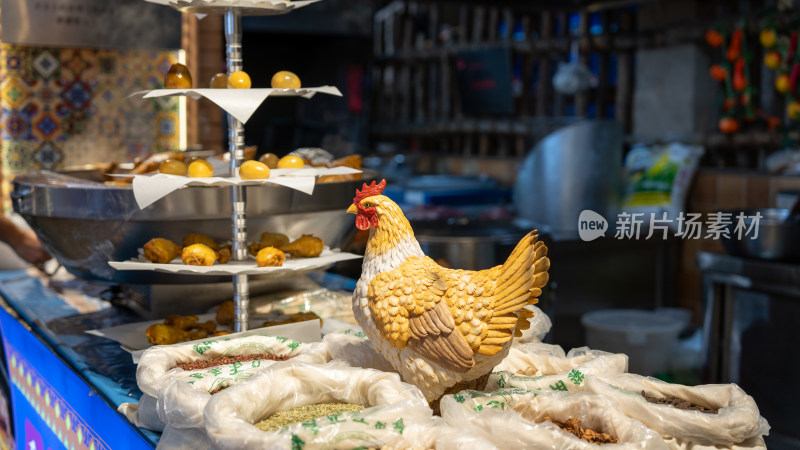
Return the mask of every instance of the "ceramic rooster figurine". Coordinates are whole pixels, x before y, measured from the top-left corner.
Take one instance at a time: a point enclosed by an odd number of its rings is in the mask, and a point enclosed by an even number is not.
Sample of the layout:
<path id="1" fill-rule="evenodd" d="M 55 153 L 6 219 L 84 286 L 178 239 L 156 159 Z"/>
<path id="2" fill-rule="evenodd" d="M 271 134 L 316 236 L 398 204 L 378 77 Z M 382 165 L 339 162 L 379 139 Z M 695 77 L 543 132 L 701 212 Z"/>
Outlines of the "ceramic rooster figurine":
<path id="1" fill-rule="evenodd" d="M 534 230 L 523 238 L 503 265 L 480 271 L 457 270 L 441 267 L 423 253 L 410 225 L 400 208 L 386 196 L 381 195 L 386 183 L 384 179 L 380 184 L 362 185 L 347 212 L 356 214 L 356 226 L 361 230 L 370 230 L 360 278 L 354 291 L 353 310 L 356 319 L 376 348 L 393 366 L 405 381 L 419 387 L 429 402 L 434 402 L 444 394 L 466 389 L 483 389 L 490 372 L 507 354 L 513 337 L 530 326 L 528 321 L 534 314 L 524 306 L 535 304 L 548 278 L 549 261 L 546 247 Z"/>

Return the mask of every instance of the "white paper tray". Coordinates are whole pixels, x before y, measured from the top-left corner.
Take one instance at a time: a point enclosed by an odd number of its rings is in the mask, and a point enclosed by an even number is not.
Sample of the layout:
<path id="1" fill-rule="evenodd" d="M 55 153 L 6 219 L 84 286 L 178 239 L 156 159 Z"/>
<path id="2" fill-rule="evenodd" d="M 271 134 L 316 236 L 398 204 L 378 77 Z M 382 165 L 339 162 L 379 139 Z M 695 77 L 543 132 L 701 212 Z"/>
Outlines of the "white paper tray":
<path id="1" fill-rule="evenodd" d="M 196 178 L 158 173 L 154 174 L 132 175 L 118 174 L 117 177 L 133 177 L 132 187 L 135 199 L 140 209 L 144 208 L 172 192 L 178 189 L 190 186 L 219 186 L 273 184 L 279 185 L 300 191 L 312 196 L 316 183 L 316 177 L 332 175 L 344 175 L 361 173 L 360 170 L 347 167 L 321 168 L 312 167 L 300 169 L 276 169 L 270 170 L 270 179 L 244 180 L 238 177 L 218 177 Z"/>
<path id="2" fill-rule="evenodd" d="M 315 3 L 322 0 L 295 0 L 291 1 L 281 0 L 216 0 L 212 1 L 202 0 L 145 0 L 149 2 L 170 6 L 184 12 L 191 12 L 197 14 L 219 14 L 224 13 L 225 8 L 237 8 L 242 15 L 277 15 L 284 14 L 296 9 Z"/>
<path id="3" fill-rule="evenodd" d="M 321 329 L 319 320 L 311 320 L 267 327 L 260 327 L 266 318 L 262 316 L 251 316 L 248 321 L 248 331 L 215 337 L 210 337 L 194 341 L 182 342 L 174 345 L 181 345 L 204 342 L 226 340 L 253 335 L 263 335 L 284 337 L 302 342 L 315 342 L 320 340 Z M 87 330 L 87 334 L 103 337 L 120 343 L 123 349 L 132 353 L 134 363 L 138 363 L 141 353 L 152 346 L 147 339 L 145 332 L 149 326 L 159 323 L 163 323 L 163 320 L 154 320 L 127 324 L 103 329 Z M 197 315 L 199 323 L 215 319 L 215 314 Z M 220 325 L 217 330 L 230 330 L 230 327 Z"/>
<path id="4" fill-rule="evenodd" d="M 238 261 L 230 261 L 225 264 L 216 264 L 212 266 L 202 266 L 184 265 L 179 258 L 167 264 L 159 264 L 140 260 L 120 261 L 112 261 L 108 264 L 116 270 L 129 270 L 152 271 L 181 274 L 196 275 L 233 275 L 282 274 L 301 272 L 323 268 L 335 262 L 362 258 L 359 255 L 325 249 L 319 257 L 311 258 L 287 258 L 281 267 L 258 267 L 254 260 Z"/>
<path id="5" fill-rule="evenodd" d="M 153 98 L 167 96 L 187 96 L 195 99 L 204 97 L 218 105 L 218 106 L 244 124 L 261 104 L 269 97 L 284 97 L 297 96 L 305 98 L 310 98 L 319 93 L 327 94 L 341 97 L 342 93 L 335 86 L 323 86 L 295 89 L 281 89 L 263 88 L 241 89 L 213 89 L 209 88 L 189 89 L 158 89 L 138 91 L 130 94 L 131 97 L 136 96 L 144 98 Z"/>

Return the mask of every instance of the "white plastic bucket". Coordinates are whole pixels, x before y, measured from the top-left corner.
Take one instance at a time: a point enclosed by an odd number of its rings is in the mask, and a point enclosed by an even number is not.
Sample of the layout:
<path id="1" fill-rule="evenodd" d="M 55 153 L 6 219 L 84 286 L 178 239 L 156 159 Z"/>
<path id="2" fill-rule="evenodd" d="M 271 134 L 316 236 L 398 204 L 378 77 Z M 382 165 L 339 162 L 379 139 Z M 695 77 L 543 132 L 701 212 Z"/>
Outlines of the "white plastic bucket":
<path id="1" fill-rule="evenodd" d="M 623 309 L 612 309 L 589 312 L 583 315 L 581 321 L 586 331 L 587 345 L 591 348 L 616 353 L 626 353 L 629 357 L 629 372 L 644 375 L 652 375 L 657 372 L 669 370 L 669 365 L 679 334 L 684 326 L 683 321 L 670 314 L 659 313 L 654 311 Z"/>

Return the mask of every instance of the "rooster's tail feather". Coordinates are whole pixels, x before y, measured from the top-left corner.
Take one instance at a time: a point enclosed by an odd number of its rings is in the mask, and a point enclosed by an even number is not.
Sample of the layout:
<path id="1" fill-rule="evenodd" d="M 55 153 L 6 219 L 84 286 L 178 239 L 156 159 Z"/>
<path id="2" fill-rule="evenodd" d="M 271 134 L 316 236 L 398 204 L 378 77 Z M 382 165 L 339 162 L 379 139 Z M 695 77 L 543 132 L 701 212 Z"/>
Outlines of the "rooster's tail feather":
<path id="1" fill-rule="evenodd" d="M 502 349 L 502 345 L 510 340 L 512 336 L 512 330 L 516 330 L 517 335 L 523 330 L 530 327 L 529 319 L 534 316 L 532 312 L 523 307 L 537 303 L 543 288 L 549 279 L 548 272 L 550 265 L 545 244 L 538 240 L 538 233 L 534 230 L 524 237 L 518 244 L 507 260 L 502 266 L 500 275 L 496 282 L 494 295 L 495 303 L 492 317 L 488 324 L 488 332 L 477 353 L 488 355 L 497 354 Z"/>

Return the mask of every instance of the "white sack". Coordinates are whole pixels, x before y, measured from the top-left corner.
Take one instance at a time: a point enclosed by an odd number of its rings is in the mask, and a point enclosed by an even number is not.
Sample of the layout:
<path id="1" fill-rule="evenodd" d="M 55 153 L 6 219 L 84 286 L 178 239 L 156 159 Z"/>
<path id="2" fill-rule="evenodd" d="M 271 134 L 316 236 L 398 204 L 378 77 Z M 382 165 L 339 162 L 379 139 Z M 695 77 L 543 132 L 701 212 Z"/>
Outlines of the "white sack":
<path id="1" fill-rule="evenodd" d="M 233 339 L 222 336 L 210 339 L 199 344 L 182 343 L 170 345 L 155 346 L 148 349 L 143 353 L 137 366 L 137 384 L 142 392 L 156 398 L 161 387 L 172 379 L 185 376 L 186 371 L 175 368 L 178 364 L 212 358 L 223 355 L 234 355 L 264 353 L 269 353 L 279 355 L 291 354 L 296 355 L 304 352 L 312 348 L 319 349 L 321 347 L 310 347 L 315 344 L 304 344 L 290 339 L 278 337 L 252 335 Z"/>
<path id="2" fill-rule="evenodd" d="M 323 337 L 323 343 L 326 344 L 330 353 L 332 360 L 345 362 L 348 366 L 374 369 L 389 372 L 396 372 L 389 361 L 384 358 L 374 347 L 363 332 L 356 332 L 352 333 L 332 333 Z"/>
<path id="3" fill-rule="evenodd" d="M 176 429 L 169 426 L 166 426 L 158 442 L 156 450 L 198 450 L 211 448 L 211 444 L 203 429 Z"/>
<path id="4" fill-rule="evenodd" d="M 673 437 L 688 443 L 707 445 L 733 445 L 755 437 L 768 434 L 769 426 L 761 416 L 754 400 L 735 384 L 690 386 L 668 383 L 652 378 L 634 374 L 619 374 L 602 377 L 590 377 L 586 386 L 587 391 L 602 395 L 618 404 L 621 410 L 629 416 L 642 422 L 665 437 Z M 649 402 L 639 394 L 644 390 L 649 394 L 661 397 L 670 395 L 683 399 L 700 406 L 719 409 L 716 414 L 705 413 L 700 411 L 684 410 L 667 405 L 662 405 Z"/>
<path id="5" fill-rule="evenodd" d="M 562 423 L 573 417 L 580 419 L 583 427 L 610 434 L 620 440 L 618 444 L 602 444 L 602 450 L 641 449 L 665 450 L 666 446 L 661 436 L 641 423 L 626 416 L 608 400 L 602 397 L 584 392 L 573 393 L 553 391 L 525 391 L 518 388 L 487 393 L 476 391 L 462 391 L 456 394 L 444 396 L 441 401 L 442 416 L 448 424 L 478 435 L 502 449 L 598 450 L 598 445 L 585 441 L 549 422 L 542 422 L 545 415 Z"/>
<path id="6" fill-rule="evenodd" d="M 286 364 L 274 365 L 245 381 L 214 395 L 205 408 L 204 415 L 207 434 L 215 447 L 223 449 L 290 448 L 302 440 L 304 449 L 323 447 L 333 448 L 380 447 L 397 435 L 406 433 L 409 425 L 430 423 L 432 412 L 422 394 L 415 386 L 401 382 L 397 373 L 387 373 L 374 370 L 339 366 L 331 364 L 319 365 L 291 362 Z M 294 424 L 272 432 L 261 431 L 253 425 L 277 412 L 300 406 L 333 402 L 340 402 L 371 406 L 361 411 L 340 414 Z"/>
<path id="7" fill-rule="evenodd" d="M 403 435 L 398 435 L 384 446 L 383 450 L 397 449 L 454 450 L 497 450 L 496 446 L 485 439 L 465 429 L 454 427 L 446 423 L 441 417 L 433 416 L 430 423 L 408 425 Z"/>
<path id="8" fill-rule="evenodd" d="M 550 330 L 552 326 L 551 320 L 541 309 L 534 305 L 526 306 L 526 308 L 534 312 L 533 318 L 529 319 L 530 324 L 530 328 L 521 331 L 523 335 L 514 339 L 512 345 L 518 344 L 535 343 L 542 342 L 545 337 Z"/>
<path id="9" fill-rule="evenodd" d="M 626 354 L 615 354 L 583 347 L 572 349 L 566 355 L 560 346 L 541 343 L 531 343 L 512 346 L 507 357 L 502 360 L 494 369 L 487 383 L 487 390 L 512 387 L 528 390 L 548 389 L 575 392 L 584 390 L 585 376 L 623 373 L 627 370 L 628 358 Z M 533 368 L 533 374 L 529 376 L 517 374 Z"/>
<path id="10" fill-rule="evenodd" d="M 119 405 L 118 410 L 121 413 L 131 422 L 138 427 L 154 431 L 160 432 L 164 430 L 165 424 L 158 416 L 156 404 L 158 400 L 144 393 L 138 403 L 123 403 Z"/>
<path id="11" fill-rule="evenodd" d="M 665 442 L 670 450 L 766 450 L 766 445 L 763 437 L 758 436 L 737 444 L 731 445 L 709 445 L 695 444 L 673 438 L 665 438 Z"/>
<path id="12" fill-rule="evenodd" d="M 137 369 L 137 380 L 142 384 L 147 376 L 162 372 L 161 376 L 155 378 L 151 385 L 158 388 L 156 409 L 159 418 L 165 423 L 174 428 L 203 428 L 203 409 L 211 397 L 211 393 L 230 386 L 248 378 L 264 368 L 281 361 L 257 360 L 230 364 L 189 371 L 177 368 L 162 371 L 179 363 L 215 358 L 221 355 L 240 355 L 264 353 L 282 356 L 288 356 L 293 360 L 315 363 L 325 363 L 331 359 L 324 342 L 304 344 L 284 338 L 265 336 L 249 336 L 221 342 L 198 354 L 195 345 L 182 345 L 163 347 L 140 360 L 139 369 L 145 364 L 149 365 L 150 370 L 140 370 L 145 376 L 139 381 Z"/>

